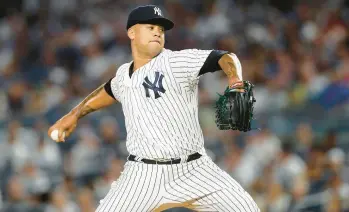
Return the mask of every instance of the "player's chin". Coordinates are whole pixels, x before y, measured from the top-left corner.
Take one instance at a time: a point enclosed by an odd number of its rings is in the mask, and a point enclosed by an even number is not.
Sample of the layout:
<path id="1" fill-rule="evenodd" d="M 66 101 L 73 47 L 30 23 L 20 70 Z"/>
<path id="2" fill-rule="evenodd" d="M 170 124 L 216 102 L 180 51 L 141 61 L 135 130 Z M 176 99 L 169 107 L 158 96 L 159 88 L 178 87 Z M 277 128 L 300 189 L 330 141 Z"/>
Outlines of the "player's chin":
<path id="1" fill-rule="evenodd" d="M 155 42 L 151 42 L 150 44 L 149 42 L 148 48 L 149 52 L 153 55 L 155 56 L 159 54 L 161 51 L 163 47 L 160 43 Z"/>

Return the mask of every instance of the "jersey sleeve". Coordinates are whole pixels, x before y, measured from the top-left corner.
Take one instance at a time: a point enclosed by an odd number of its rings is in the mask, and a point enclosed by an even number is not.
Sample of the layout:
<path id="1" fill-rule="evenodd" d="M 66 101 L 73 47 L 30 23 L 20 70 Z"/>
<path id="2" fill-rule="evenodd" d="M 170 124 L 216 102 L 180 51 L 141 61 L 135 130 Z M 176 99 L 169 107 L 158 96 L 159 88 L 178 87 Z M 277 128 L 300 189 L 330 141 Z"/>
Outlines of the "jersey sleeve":
<path id="1" fill-rule="evenodd" d="M 217 71 L 221 69 L 218 63 L 219 59 L 225 54 L 230 53 L 226 51 L 216 50 L 209 50 L 189 49 L 185 49 L 187 50 L 176 51 L 170 56 L 169 61 L 173 72 L 176 77 L 181 78 L 186 78 L 190 80 L 196 79 L 202 75 L 209 72 L 213 72 Z"/>
<path id="2" fill-rule="evenodd" d="M 120 102 L 121 98 L 121 94 L 120 83 L 121 77 L 119 73 L 121 73 L 126 66 L 122 65 L 124 66 L 120 66 L 115 75 L 115 76 L 110 79 L 104 86 L 105 91 L 113 98 Z"/>
<path id="3" fill-rule="evenodd" d="M 114 79 L 112 78 L 104 85 L 104 89 L 108 94 L 108 95 L 115 99 L 116 99 L 114 94 L 113 94 L 111 86 L 111 81 Z"/>
<path id="4" fill-rule="evenodd" d="M 116 88 L 118 87 L 117 83 L 116 76 L 112 78 L 104 85 L 104 87 L 105 91 L 113 98 L 118 101 L 119 101 L 120 97 L 118 91 L 120 89 Z"/>

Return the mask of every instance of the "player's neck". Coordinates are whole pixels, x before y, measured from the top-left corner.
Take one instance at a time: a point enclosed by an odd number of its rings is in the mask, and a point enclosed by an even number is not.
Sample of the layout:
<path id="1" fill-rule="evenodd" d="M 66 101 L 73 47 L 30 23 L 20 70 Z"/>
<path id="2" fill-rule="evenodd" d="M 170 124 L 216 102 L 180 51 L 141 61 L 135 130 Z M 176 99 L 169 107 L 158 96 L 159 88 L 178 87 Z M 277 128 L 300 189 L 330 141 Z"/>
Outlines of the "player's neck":
<path id="1" fill-rule="evenodd" d="M 151 61 L 152 58 L 142 58 L 140 57 L 136 58 L 138 57 L 133 57 L 133 62 L 134 66 L 133 67 L 133 71 L 136 71 L 137 70 L 146 64 Z"/>
<path id="2" fill-rule="evenodd" d="M 150 56 L 135 50 L 134 47 L 132 52 L 133 64 L 133 71 L 135 71 L 137 70 L 152 60 L 153 58 Z"/>
<path id="3" fill-rule="evenodd" d="M 132 52 L 133 62 L 133 71 L 135 71 L 137 70 L 148 63 L 154 58 L 159 55 L 156 55 L 155 57 L 148 54 L 143 54 L 139 52 L 135 51 Z"/>

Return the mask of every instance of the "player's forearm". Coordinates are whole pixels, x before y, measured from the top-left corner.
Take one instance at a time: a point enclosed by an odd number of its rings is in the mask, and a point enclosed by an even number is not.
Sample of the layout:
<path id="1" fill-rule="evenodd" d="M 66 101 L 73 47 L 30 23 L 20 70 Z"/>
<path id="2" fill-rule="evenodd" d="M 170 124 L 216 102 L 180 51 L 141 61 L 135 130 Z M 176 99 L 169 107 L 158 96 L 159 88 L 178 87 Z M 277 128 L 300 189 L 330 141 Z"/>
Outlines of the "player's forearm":
<path id="1" fill-rule="evenodd" d="M 100 109 L 108 106 L 116 102 L 116 100 L 111 97 L 105 90 L 104 88 L 104 84 L 103 84 L 90 94 L 78 105 L 70 112 L 74 115 L 79 119 L 87 115 L 88 114 Z"/>
<path id="2" fill-rule="evenodd" d="M 235 54 L 231 53 L 230 54 L 226 54 L 222 56 L 218 63 L 227 76 L 229 85 L 230 85 L 238 81 L 239 81 L 243 80 L 242 75 L 242 69 L 241 64 L 239 60 Z"/>

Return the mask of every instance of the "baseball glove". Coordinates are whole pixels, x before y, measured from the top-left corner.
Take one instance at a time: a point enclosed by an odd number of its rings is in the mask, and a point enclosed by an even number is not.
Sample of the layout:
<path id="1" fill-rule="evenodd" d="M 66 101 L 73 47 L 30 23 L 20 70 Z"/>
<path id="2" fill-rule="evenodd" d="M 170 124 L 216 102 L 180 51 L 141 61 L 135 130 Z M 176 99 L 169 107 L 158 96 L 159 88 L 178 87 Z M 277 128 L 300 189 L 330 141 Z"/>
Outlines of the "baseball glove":
<path id="1" fill-rule="evenodd" d="M 219 94 L 219 98 L 216 102 L 216 123 L 217 127 L 221 130 L 227 130 L 231 129 L 246 132 L 251 130 L 251 121 L 253 118 L 253 114 L 254 104 L 256 101 L 253 95 L 253 85 L 248 81 L 243 81 L 238 83 L 237 83 L 230 87 L 227 87 L 223 95 Z"/>

